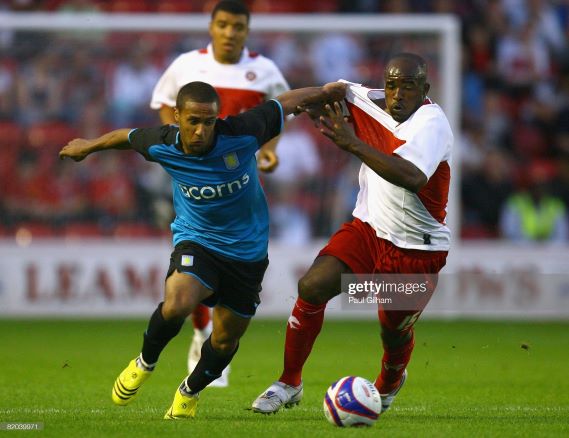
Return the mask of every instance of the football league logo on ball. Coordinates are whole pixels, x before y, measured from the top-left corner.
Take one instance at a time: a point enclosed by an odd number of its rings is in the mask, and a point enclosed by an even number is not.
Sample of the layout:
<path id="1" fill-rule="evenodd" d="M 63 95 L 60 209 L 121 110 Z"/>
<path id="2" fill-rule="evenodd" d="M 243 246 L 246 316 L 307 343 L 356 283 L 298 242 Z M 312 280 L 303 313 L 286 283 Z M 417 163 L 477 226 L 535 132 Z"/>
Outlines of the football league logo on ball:
<path id="1" fill-rule="evenodd" d="M 379 417 L 382 407 L 380 394 L 373 384 L 369 381 L 360 377 L 348 376 L 342 378 L 330 386 L 325 394 L 323 405 L 324 413 L 329 422 L 336 426 L 342 427 L 349 426 L 370 426 L 375 423 Z"/>

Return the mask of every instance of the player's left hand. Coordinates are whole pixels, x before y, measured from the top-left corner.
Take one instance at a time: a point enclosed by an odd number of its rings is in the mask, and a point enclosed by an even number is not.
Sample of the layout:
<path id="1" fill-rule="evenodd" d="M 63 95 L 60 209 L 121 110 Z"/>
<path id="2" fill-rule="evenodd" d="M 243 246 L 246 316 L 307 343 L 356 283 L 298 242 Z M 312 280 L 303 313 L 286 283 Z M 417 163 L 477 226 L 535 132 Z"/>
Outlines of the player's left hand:
<path id="1" fill-rule="evenodd" d="M 348 117 L 344 116 L 342 110 L 341 106 L 338 102 L 334 102 L 332 105 L 328 104 L 324 108 L 324 114 L 320 116 L 320 121 L 321 127 L 320 132 L 324 135 L 329 138 L 337 145 L 341 148 L 349 151 L 351 146 L 358 140 L 355 134 L 352 126 L 348 121 Z"/>
<path id="2" fill-rule="evenodd" d="M 257 166 L 259 170 L 268 173 L 272 173 L 277 167 L 279 163 L 278 157 L 275 151 L 261 148 L 259 151 L 257 159 Z"/>

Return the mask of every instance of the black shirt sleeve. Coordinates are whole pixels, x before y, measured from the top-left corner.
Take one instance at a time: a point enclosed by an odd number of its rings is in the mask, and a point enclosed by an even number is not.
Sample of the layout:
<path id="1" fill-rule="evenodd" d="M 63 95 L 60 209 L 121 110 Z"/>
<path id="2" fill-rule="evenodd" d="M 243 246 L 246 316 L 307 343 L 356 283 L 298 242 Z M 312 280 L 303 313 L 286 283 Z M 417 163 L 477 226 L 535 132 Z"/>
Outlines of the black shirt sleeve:
<path id="1" fill-rule="evenodd" d="M 175 144 L 178 131 L 178 127 L 171 125 L 164 125 L 159 127 L 141 128 L 133 129 L 129 134 L 129 140 L 132 148 L 144 156 L 147 161 L 155 161 L 153 157 L 149 154 L 149 148 L 154 145 L 167 144 L 165 145 Z"/>
<path id="2" fill-rule="evenodd" d="M 274 100 L 270 100 L 236 116 L 229 116 L 224 120 L 228 130 L 231 135 L 250 135 L 256 137 L 259 145 L 259 147 L 280 134 L 283 126 L 283 116 L 282 109 L 279 103 Z"/>

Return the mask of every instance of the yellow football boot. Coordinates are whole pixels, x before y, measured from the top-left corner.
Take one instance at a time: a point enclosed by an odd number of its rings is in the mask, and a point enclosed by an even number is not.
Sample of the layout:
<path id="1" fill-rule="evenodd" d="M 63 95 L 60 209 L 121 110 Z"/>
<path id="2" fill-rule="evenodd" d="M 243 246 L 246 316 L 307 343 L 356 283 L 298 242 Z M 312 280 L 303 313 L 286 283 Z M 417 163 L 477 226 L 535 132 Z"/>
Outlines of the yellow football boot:
<path id="1" fill-rule="evenodd" d="M 192 396 L 187 396 L 181 393 L 179 389 L 177 389 L 174 398 L 173 402 L 171 406 L 166 413 L 164 419 L 174 420 L 179 419 L 191 418 L 195 417 L 199 395 L 199 394 Z"/>
<path id="2" fill-rule="evenodd" d="M 136 395 L 141 385 L 149 378 L 153 371 L 146 371 L 138 367 L 135 359 L 133 359 L 125 369 L 119 375 L 114 384 L 112 391 L 112 400 L 117 405 L 124 406 L 131 402 Z"/>

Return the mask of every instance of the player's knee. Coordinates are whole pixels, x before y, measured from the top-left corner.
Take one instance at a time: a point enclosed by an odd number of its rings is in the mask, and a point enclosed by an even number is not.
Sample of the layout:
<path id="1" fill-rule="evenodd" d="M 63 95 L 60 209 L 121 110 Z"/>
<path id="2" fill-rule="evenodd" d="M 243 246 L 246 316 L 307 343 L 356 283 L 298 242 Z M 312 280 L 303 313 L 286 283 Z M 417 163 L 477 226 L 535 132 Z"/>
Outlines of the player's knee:
<path id="1" fill-rule="evenodd" d="M 190 297 L 187 296 L 187 294 L 173 294 L 166 298 L 163 305 L 162 310 L 163 317 L 167 320 L 177 318 L 184 318 L 190 315 L 194 308 L 194 304 Z"/>
<path id="2" fill-rule="evenodd" d="M 327 295 L 326 291 L 318 275 L 311 274 L 310 271 L 300 279 L 298 283 L 298 293 L 300 298 L 305 301 L 312 304 L 322 304 L 326 303 L 330 299 Z"/>
<path id="3" fill-rule="evenodd" d="M 228 355 L 234 352 L 238 345 L 239 341 L 238 339 L 234 339 L 229 337 L 213 337 L 212 335 L 211 344 L 213 349 L 218 353 L 222 355 Z"/>

